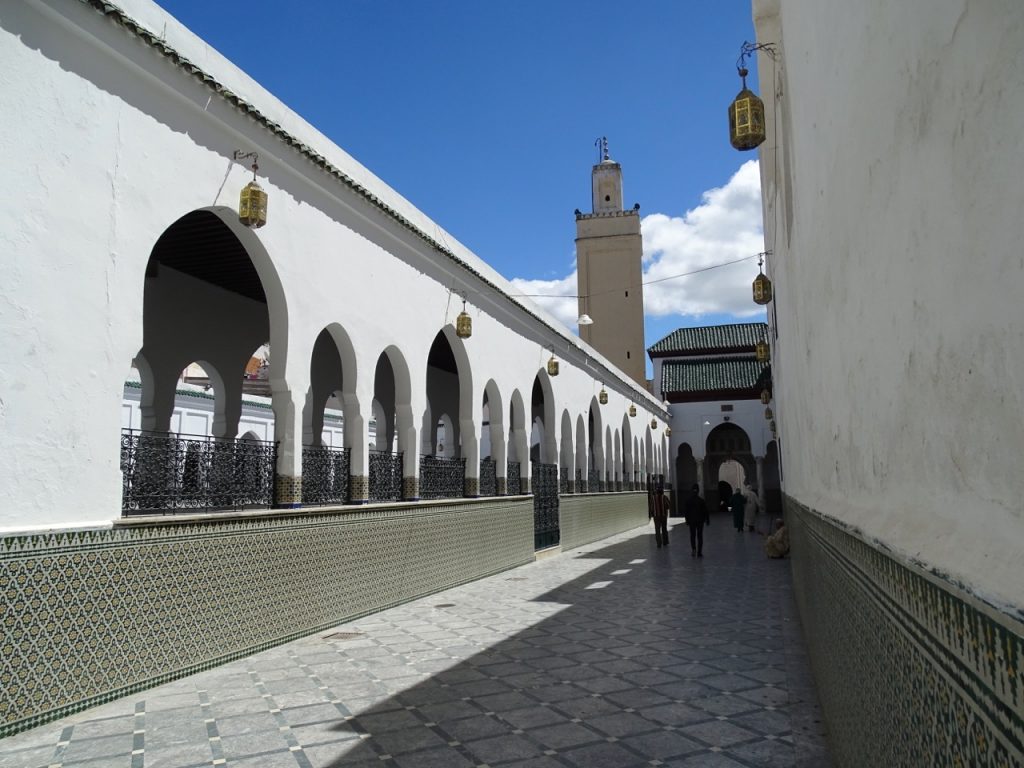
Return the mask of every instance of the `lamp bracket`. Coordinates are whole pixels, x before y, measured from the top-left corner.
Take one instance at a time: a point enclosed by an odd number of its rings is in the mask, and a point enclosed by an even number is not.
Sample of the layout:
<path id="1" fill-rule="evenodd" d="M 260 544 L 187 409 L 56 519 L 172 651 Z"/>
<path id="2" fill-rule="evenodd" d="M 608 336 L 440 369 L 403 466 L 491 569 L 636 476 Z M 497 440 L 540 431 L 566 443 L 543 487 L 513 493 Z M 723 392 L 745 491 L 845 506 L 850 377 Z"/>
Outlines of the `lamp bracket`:
<path id="1" fill-rule="evenodd" d="M 233 155 L 234 161 L 253 160 L 250 166 L 254 173 L 258 170 L 258 153 L 254 151 L 245 152 L 242 150 L 234 150 Z"/>

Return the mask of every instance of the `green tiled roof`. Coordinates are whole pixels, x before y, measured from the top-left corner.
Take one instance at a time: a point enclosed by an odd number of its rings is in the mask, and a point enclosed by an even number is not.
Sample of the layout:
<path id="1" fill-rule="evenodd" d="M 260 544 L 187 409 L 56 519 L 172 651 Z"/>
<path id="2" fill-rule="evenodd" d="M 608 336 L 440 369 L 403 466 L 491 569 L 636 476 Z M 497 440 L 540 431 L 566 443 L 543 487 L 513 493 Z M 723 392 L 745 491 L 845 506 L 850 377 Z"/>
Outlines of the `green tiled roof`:
<path id="1" fill-rule="evenodd" d="M 719 357 L 694 360 L 669 360 L 662 363 L 662 390 L 665 395 L 676 393 L 697 393 L 730 390 L 756 389 L 763 372 L 768 368 L 768 363 L 758 362 L 752 357 Z"/>
<path id="2" fill-rule="evenodd" d="M 677 329 L 648 349 L 650 356 L 664 356 L 674 354 L 692 354 L 697 353 L 712 354 L 719 351 L 752 348 L 760 339 L 767 336 L 768 328 L 767 323 L 745 323 L 739 324 L 686 328 Z"/>

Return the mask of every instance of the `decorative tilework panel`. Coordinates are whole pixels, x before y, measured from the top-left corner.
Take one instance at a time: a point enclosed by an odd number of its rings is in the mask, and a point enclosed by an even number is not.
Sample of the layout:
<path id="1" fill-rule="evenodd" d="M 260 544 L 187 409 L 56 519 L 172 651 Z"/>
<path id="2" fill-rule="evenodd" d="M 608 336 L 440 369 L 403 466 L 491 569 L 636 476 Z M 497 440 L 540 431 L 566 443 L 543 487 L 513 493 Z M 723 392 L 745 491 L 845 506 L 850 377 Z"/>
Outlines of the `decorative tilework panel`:
<path id="1" fill-rule="evenodd" d="M 936 575 L 901 561 L 849 530 L 788 498 L 785 515 L 791 535 L 795 590 L 836 765 L 857 768 L 868 765 L 979 768 L 1007 768 L 1024 765 L 1024 627 L 1012 617 L 980 601 Z"/>
<path id="2" fill-rule="evenodd" d="M 274 500 L 275 505 L 282 507 L 289 507 L 301 505 L 302 495 L 301 487 L 302 481 L 302 477 L 292 477 L 281 475 L 276 475 L 275 479 Z"/>
<path id="3" fill-rule="evenodd" d="M 350 496 L 353 501 L 366 501 L 369 497 L 369 477 L 364 475 L 351 475 L 349 480 Z"/>
<path id="4" fill-rule="evenodd" d="M 402 602 L 533 561 L 533 513 L 531 501 L 498 500 L 486 502 L 259 515 L 154 523 L 128 521 L 113 528 L 0 538 L 0 590 L 5 606 L 0 654 L 0 738 L 85 708 Z"/>
<path id="5" fill-rule="evenodd" d="M 561 496 L 559 509 L 562 547 L 565 551 L 648 523 L 646 494 L 594 495 L 573 494 Z"/>

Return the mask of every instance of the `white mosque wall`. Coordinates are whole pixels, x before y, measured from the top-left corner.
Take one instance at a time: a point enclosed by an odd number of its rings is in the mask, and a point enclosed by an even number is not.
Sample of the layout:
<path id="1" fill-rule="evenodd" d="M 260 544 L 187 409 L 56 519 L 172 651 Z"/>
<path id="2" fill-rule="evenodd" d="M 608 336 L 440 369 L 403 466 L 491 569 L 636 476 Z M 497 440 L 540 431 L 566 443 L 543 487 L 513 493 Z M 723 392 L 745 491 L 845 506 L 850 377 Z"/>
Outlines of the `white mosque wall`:
<path id="1" fill-rule="evenodd" d="M 105 523 L 120 516 L 119 434 L 124 379 L 143 344 L 143 290 L 148 257 L 161 234 L 183 214 L 206 209 L 218 216 L 248 251 L 266 291 L 279 475 L 299 475 L 305 397 L 310 385 L 310 356 L 319 333 L 330 325 L 352 344 L 345 358 L 346 416 L 361 433 L 372 417 L 374 369 L 381 352 L 392 349 L 408 368 L 407 402 L 415 447 L 426 408 L 426 361 L 434 336 L 446 327 L 465 369 L 460 376 L 462 449 L 470 476 L 475 476 L 482 395 L 488 380 L 496 384 L 507 439 L 509 401 L 515 391 L 529 404 L 533 382 L 554 349 L 562 374 L 552 381 L 550 432 L 557 438 L 561 411 L 585 417 L 600 380 L 611 394 L 604 421 L 615 429 L 631 401 L 640 407 L 634 425 L 665 419 L 661 405 L 540 309 L 504 295 L 511 286 L 408 203 L 151 3 L 133 0 L 124 7 L 218 79 L 404 216 L 412 226 L 452 248 L 461 265 L 437 250 L 147 44 L 86 4 L 39 0 L 6 6 L 0 21 L 0 58 L 4 63 L 0 113 L 18 116 L 17 125 L 0 136 L 6 171 L 0 199 L 0 257 L 5 279 L 0 297 L 0 351 L 6 364 L 0 372 L 0 474 L 6 481 L 0 528 L 13 529 Z M 269 222 L 256 233 L 241 226 L 236 217 L 237 194 L 251 173 L 230 158 L 236 149 L 259 152 L 260 182 L 269 195 Z M 450 331 L 465 292 L 474 324 L 472 338 L 460 343 Z M 353 474 L 366 474 L 365 445 L 353 445 Z M 67 384 L 74 370 L 73 397 Z"/>
<path id="2" fill-rule="evenodd" d="M 1024 476 L 1019 465 L 1024 452 L 1024 316 L 1019 305 L 1024 294 L 1024 218 L 1024 162 L 1019 127 L 1024 124 L 1024 84 L 1019 71 L 1024 45 L 1024 6 L 1012 0 L 980 4 L 956 0 L 825 2 L 758 0 L 754 5 L 759 41 L 777 43 L 780 60 L 759 59 L 760 92 L 765 99 L 771 135 L 760 151 L 769 274 L 775 283 L 773 369 L 787 495 L 998 603 L 1020 606 L 1024 588 Z"/>
<path id="3" fill-rule="evenodd" d="M 671 418 L 670 457 L 675 457 L 682 443 L 690 444 L 695 459 L 705 458 L 708 435 L 718 426 L 728 423 L 738 426 L 745 432 L 750 440 L 752 454 L 756 457 L 765 457 L 769 441 L 773 439 L 764 413 L 766 407 L 758 400 L 723 400 L 719 401 L 684 403 L 675 403 L 670 406 Z"/>

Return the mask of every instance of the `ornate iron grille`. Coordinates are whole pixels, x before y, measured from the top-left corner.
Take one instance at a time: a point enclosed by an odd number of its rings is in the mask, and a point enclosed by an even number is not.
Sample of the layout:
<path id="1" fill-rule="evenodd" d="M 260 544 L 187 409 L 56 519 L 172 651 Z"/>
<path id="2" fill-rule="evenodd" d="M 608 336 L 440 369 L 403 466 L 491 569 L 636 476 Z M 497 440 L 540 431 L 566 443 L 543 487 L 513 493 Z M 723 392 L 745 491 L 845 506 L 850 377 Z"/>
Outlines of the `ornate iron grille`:
<path id="1" fill-rule="evenodd" d="M 350 450 L 327 447 L 304 447 L 302 454 L 302 503 L 308 505 L 341 504 L 347 503 L 349 498 Z"/>
<path id="2" fill-rule="evenodd" d="M 372 502 L 389 501 L 396 501 L 401 499 L 402 489 L 403 452 L 394 453 L 375 451 L 370 450 L 368 456 L 368 465 L 369 479 L 368 500 Z"/>
<path id="3" fill-rule="evenodd" d="M 497 469 L 496 462 L 492 459 L 481 459 L 480 464 L 479 490 L 480 496 L 493 496 L 497 495 Z"/>
<path id="4" fill-rule="evenodd" d="M 276 444 L 263 441 L 213 438 L 208 436 L 130 430 L 125 428 L 121 433 L 122 508 L 123 514 L 160 512 L 229 510 L 250 507 L 270 507 L 273 503 L 276 460 Z"/>
<path id="5" fill-rule="evenodd" d="M 559 494 L 568 494 L 568 469 L 564 467 L 559 468 L 558 485 Z"/>
<path id="6" fill-rule="evenodd" d="M 507 495 L 518 495 L 522 493 L 521 474 L 521 465 L 517 462 L 507 462 Z"/>
<path id="7" fill-rule="evenodd" d="M 420 496 L 425 499 L 460 498 L 464 496 L 465 488 L 465 458 L 447 458 L 423 455 L 420 461 Z"/>
<path id="8" fill-rule="evenodd" d="M 595 470 L 592 469 L 588 471 L 588 492 L 595 493 L 600 490 L 599 483 L 599 473 Z"/>
<path id="9" fill-rule="evenodd" d="M 581 493 L 582 491 L 583 479 L 582 470 L 577 467 L 574 474 L 575 484 L 575 493 Z"/>
<path id="10" fill-rule="evenodd" d="M 560 540 L 559 517 L 559 471 L 557 465 L 532 462 L 532 486 L 534 498 L 534 513 L 535 549 L 541 549 L 558 544 Z"/>

